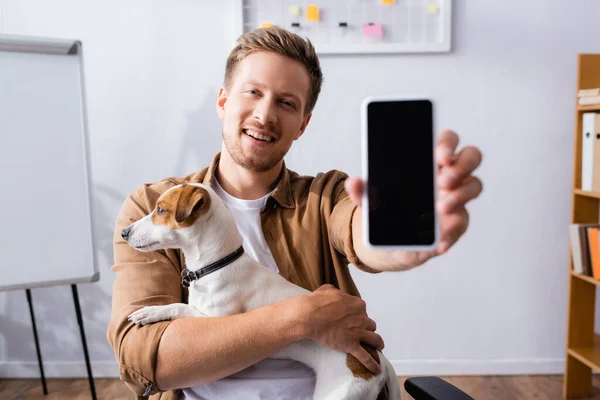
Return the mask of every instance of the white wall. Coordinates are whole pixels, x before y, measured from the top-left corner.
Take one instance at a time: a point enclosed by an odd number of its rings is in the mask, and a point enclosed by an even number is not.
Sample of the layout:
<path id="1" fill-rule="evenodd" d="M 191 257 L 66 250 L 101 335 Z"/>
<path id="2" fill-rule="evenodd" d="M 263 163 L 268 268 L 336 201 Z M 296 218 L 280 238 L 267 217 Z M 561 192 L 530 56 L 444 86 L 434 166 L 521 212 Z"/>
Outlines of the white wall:
<path id="1" fill-rule="evenodd" d="M 508 1 L 455 1 L 452 53 L 433 55 L 328 56 L 321 58 L 326 81 L 309 129 L 288 155 L 288 166 L 306 175 L 333 168 L 360 174 L 359 105 L 364 96 L 414 93 L 432 96 L 438 106 L 437 128 L 448 127 L 459 132 L 463 143 L 480 146 L 485 158 L 479 173 L 485 184 L 484 195 L 469 207 L 472 219 L 469 231 L 448 254 L 410 272 L 371 276 L 357 271 L 354 275 L 399 374 L 472 374 L 561 373 L 564 361 L 569 218 L 576 63 L 577 52 L 600 52 L 599 2 L 586 0 L 576 2 Z M 114 0 L 92 1 L 64 0 L 0 0 L 0 33 L 50 36 L 81 39 L 84 44 L 87 85 L 96 236 L 101 276 L 99 283 L 79 286 L 84 319 L 95 376 L 117 376 L 115 360 L 106 338 L 112 283 L 112 231 L 115 217 L 125 196 L 139 184 L 172 175 L 183 175 L 205 166 L 220 148 L 220 125 L 214 107 L 226 57 L 233 43 L 231 3 L 202 0 Z M 47 376 L 84 376 L 83 357 L 69 287 L 33 290 Z M 39 376 L 24 292 L 0 293 L 0 377 Z"/>

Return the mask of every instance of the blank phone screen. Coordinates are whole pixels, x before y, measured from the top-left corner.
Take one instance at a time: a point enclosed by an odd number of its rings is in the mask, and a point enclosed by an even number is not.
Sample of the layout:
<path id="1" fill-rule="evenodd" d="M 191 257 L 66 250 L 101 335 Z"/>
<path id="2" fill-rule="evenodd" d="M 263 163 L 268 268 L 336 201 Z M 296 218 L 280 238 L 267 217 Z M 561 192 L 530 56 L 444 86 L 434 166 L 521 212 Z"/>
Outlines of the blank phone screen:
<path id="1" fill-rule="evenodd" d="M 390 246 L 431 245 L 435 239 L 434 162 L 433 147 L 434 143 L 432 102 L 425 100 L 413 100 L 409 101 L 378 101 L 369 103 L 367 107 L 367 124 L 368 178 L 367 183 L 369 230 L 369 238 L 372 245 Z"/>

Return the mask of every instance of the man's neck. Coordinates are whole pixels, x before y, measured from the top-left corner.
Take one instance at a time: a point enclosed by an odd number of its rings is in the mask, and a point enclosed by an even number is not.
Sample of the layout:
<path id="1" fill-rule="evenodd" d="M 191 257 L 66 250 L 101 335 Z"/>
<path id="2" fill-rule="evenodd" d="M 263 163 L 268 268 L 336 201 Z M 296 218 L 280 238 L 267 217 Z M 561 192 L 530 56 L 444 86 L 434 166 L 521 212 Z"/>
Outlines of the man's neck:
<path id="1" fill-rule="evenodd" d="M 272 191 L 276 185 L 283 163 L 282 161 L 268 171 L 262 172 L 251 171 L 236 164 L 227 152 L 223 151 L 219 160 L 217 168 L 215 172 L 215 176 L 223 190 L 232 196 L 244 200 L 255 200 L 263 197 Z"/>

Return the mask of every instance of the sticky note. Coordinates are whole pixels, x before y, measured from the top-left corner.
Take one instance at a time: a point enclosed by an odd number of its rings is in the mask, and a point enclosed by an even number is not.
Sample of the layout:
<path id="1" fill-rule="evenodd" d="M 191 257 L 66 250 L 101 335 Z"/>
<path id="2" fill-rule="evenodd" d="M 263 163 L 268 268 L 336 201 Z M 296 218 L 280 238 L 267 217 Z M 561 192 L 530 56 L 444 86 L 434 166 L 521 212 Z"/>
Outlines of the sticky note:
<path id="1" fill-rule="evenodd" d="M 437 11 L 437 6 L 435 5 L 429 4 L 431 5 L 428 5 L 427 9 L 428 13 L 436 13 Z"/>
<path id="2" fill-rule="evenodd" d="M 272 26 L 272 23 L 268 22 L 262 22 L 260 25 L 261 28 L 268 28 Z"/>
<path id="3" fill-rule="evenodd" d="M 390 5 L 394 4 L 394 0 L 382 0 L 382 3 L 386 5 Z"/>
<path id="4" fill-rule="evenodd" d="M 290 14 L 296 16 L 300 15 L 300 8 L 297 6 L 294 5 L 290 6 L 288 10 Z"/>
<path id="5" fill-rule="evenodd" d="M 363 34 L 366 37 L 375 37 L 379 38 L 383 36 L 383 30 L 381 24 L 377 23 L 366 23 L 368 24 L 363 24 L 362 28 Z"/>
<path id="6" fill-rule="evenodd" d="M 318 6 L 312 6 L 312 5 L 306 7 L 306 14 L 307 20 L 312 21 L 318 21 L 319 19 L 319 10 Z"/>

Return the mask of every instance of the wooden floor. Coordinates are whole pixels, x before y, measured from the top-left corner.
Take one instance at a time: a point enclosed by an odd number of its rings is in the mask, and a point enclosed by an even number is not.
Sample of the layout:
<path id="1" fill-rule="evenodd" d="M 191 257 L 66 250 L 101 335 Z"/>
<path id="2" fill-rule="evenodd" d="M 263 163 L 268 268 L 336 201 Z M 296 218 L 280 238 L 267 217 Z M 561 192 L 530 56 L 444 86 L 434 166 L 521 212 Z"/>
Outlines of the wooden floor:
<path id="1" fill-rule="evenodd" d="M 562 400 L 562 375 L 550 375 L 548 376 L 496 376 L 474 377 L 443 377 L 444 379 L 458 387 L 476 400 L 528 400 L 532 399 L 541 400 Z M 48 396 L 43 396 L 41 383 L 40 379 L 0 380 L 0 400 L 27 400 L 31 399 L 62 400 L 66 399 L 73 400 L 91 399 L 88 383 L 87 379 L 54 379 L 48 380 Z M 95 379 L 95 383 L 98 400 L 133 399 L 134 397 L 121 381 L 114 379 Z M 594 376 L 593 381 L 594 388 L 593 396 L 586 399 L 600 399 L 600 377 Z M 403 400 L 412 399 L 403 389 Z M 401 386 L 405 378 L 399 378 Z"/>

